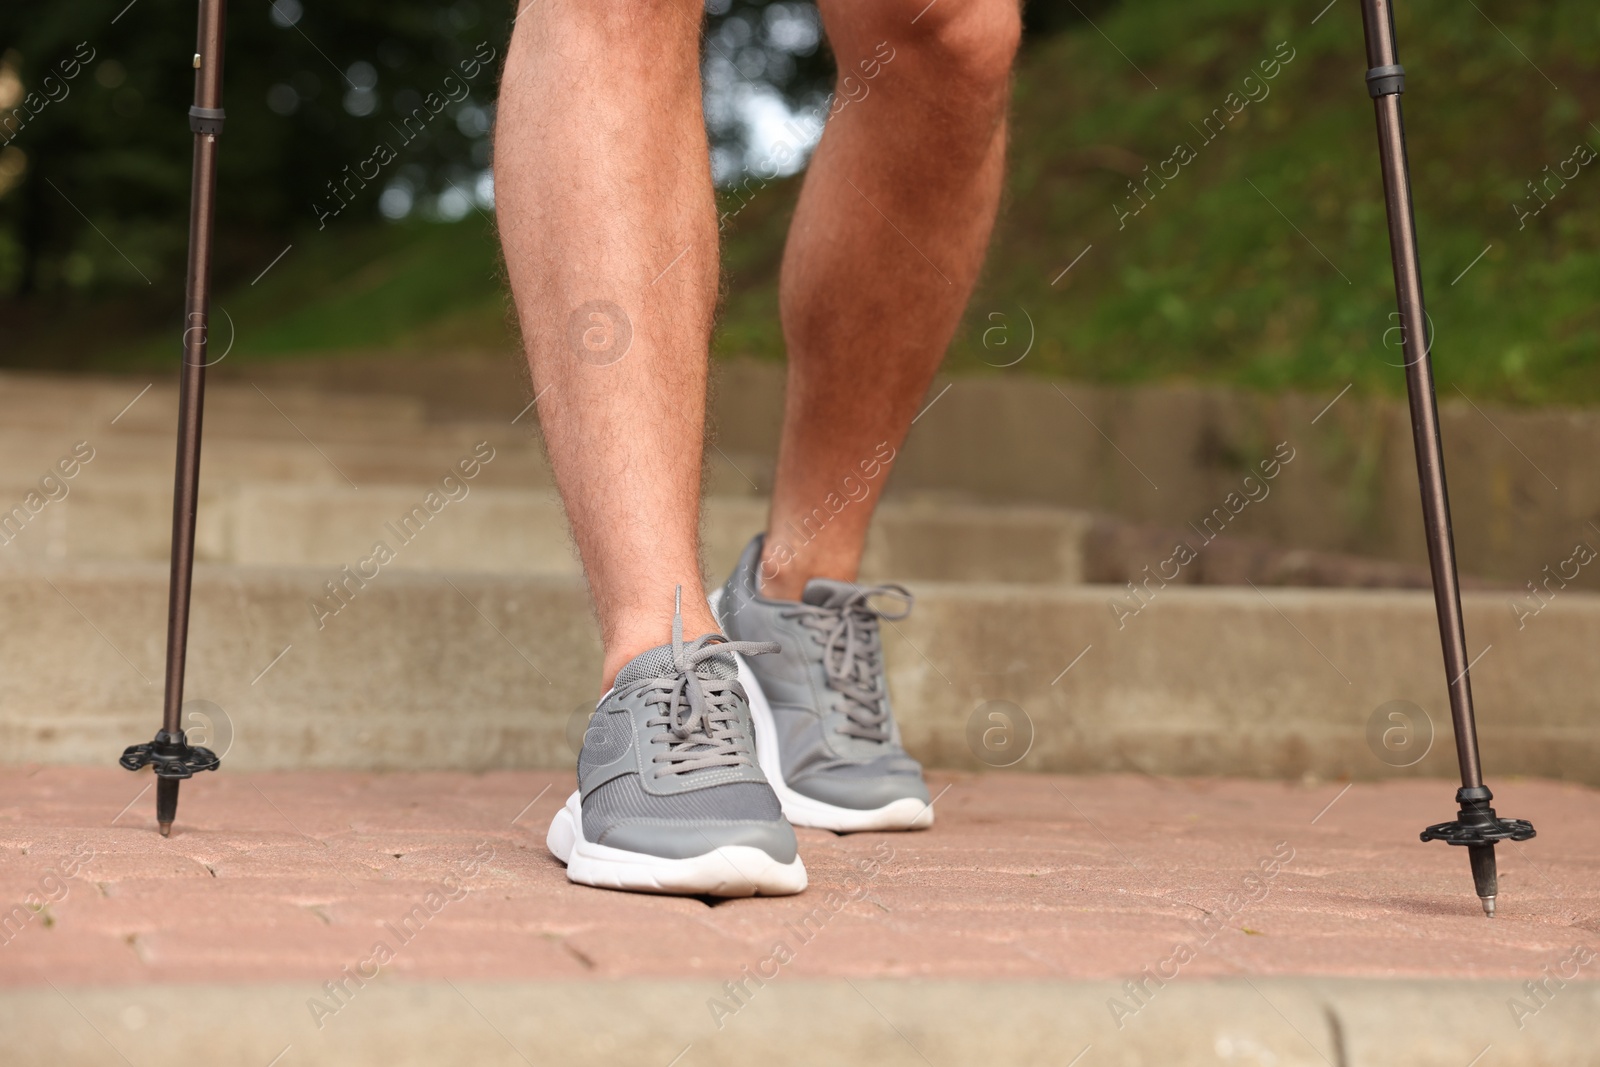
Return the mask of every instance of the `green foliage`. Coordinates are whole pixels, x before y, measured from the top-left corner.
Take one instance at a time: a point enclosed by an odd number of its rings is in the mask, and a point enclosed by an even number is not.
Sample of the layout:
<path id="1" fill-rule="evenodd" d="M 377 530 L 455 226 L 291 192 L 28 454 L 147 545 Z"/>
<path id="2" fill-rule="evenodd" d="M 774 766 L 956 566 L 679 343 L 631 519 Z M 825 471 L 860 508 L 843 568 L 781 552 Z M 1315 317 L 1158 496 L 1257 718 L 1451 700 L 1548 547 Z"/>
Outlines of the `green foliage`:
<path id="1" fill-rule="evenodd" d="M 1271 388 L 1402 390 L 1387 232 L 1357 5 L 1337 4 L 1311 25 L 1321 5 L 1150 0 L 1118 7 L 1099 24 L 1127 58 L 1094 32 L 1077 32 L 1043 44 L 1022 68 L 1016 99 L 1008 209 L 953 366 L 981 371 L 1003 361 L 981 345 L 986 313 L 1027 311 L 1038 331 L 1034 352 L 1011 373 L 1059 374 L 1102 381 L 1211 380 Z M 1547 177 L 1581 145 L 1600 146 L 1600 130 L 1589 122 L 1600 50 L 1600 17 L 1591 5 L 1426 2 L 1398 4 L 1397 34 L 1408 77 L 1405 106 L 1421 250 L 1440 391 L 1533 402 L 1600 400 L 1600 212 L 1600 163 L 1567 165 L 1571 180 L 1551 182 L 1548 207 L 1521 222 L 1512 205 L 1539 206 L 1527 183 Z M 1196 127 L 1232 93 L 1247 93 L 1268 94 L 1244 106 L 1209 143 Z M 1168 182 L 1143 180 L 1183 142 L 1197 157 Z M 1281 42 L 1295 55 L 1269 82 L 1258 66 Z M 1064 278 L 1061 270 L 1090 244 L 1092 248 Z"/>
<path id="2" fill-rule="evenodd" d="M 963 373 L 1066 376 L 1104 382 L 1211 381 L 1271 389 L 1403 391 L 1387 233 L 1358 6 L 1339 3 L 1311 25 L 1321 3 L 1287 7 L 1262 0 L 1130 0 L 1080 29 L 1034 45 L 1020 66 L 1013 115 L 1007 200 L 982 282 L 947 367 Z M 1548 180 L 1580 145 L 1600 146 L 1600 128 L 1590 122 L 1600 56 L 1600 13 L 1574 0 L 1539 6 L 1400 3 L 1397 31 L 1408 80 L 1404 106 L 1439 389 L 1512 402 L 1600 402 L 1600 162 L 1566 165 L 1571 181 Z M 782 357 L 782 340 L 773 314 L 776 254 L 794 190 L 772 186 L 736 215 L 725 254 L 732 272 L 718 351 Z M 1197 126 L 1233 92 L 1245 100 L 1250 74 L 1251 101 L 1207 139 Z M 1181 143 L 1194 147 L 1193 161 L 1133 192 Z M 1545 179 L 1552 190 L 1543 211 L 1520 222 L 1513 205 L 1539 206 L 1527 182 Z M 1258 66 L 1285 40 L 1294 57 L 1268 81 Z"/>
<path id="3" fill-rule="evenodd" d="M 213 305 L 213 359 L 225 351 L 230 365 L 265 359 L 293 359 L 325 356 L 329 351 L 434 350 L 440 348 L 503 349 L 515 344 L 497 246 L 488 222 L 476 215 L 450 225 L 413 220 L 391 225 L 357 228 L 296 261 L 291 254 L 256 285 L 242 284 L 220 295 Z M 85 365 L 105 370 L 174 368 L 181 347 L 176 329 L 100 350 Z"/>
<path id="4" fill-rule="evenodd" d="M 72 308 L 71 298 L 92 299 L 131 290 L 151 306 L 181 295 L 192 146 L 186 111 L 192 101 L 195 0 L 83 0 L 70 4 L 0 5 L 0 125 L 9 161 L 1 161 L 0 204 L 0 296 L 42 297 L 61 313 Z M 333 204 L 328 185 L 371 156 L 374 143 L 387 139 L 399 149 L 394 166 L 358 190 L 348 211 L 326 225 L 368 224 L 385 183 L 408 180 L 419 194 L 459 182 L 487 162 L 486 124 L 476 111 L 492 99 L 498 61 L 465 82 L 468 95 L 440 87 L 483 42 L 491 54 L 503 46 L 507 13 L 496 3 L 492 17 L 473 0 L 439 3 L 344 0 L 336 5 L 260 0 L 233 5 L 227 31 L 224 102 L 228 117 L 219 152 L 218 278 L 227 281 L 258 269 L 300 229 L 317 225 L 316 203 Z M 431 91 L 458 96 L 408 144 L 396 128 Z M 86 59 L 71 78 L 63 65 L 75 55 Z"/>
<path id="5" fill-rule="evenodd" d="M 1028 45 L 1017 76 L 1007 197 L 985 275 L 949 357 L 949 369 L 968 374 L 1059 375 L 1104 382 L 1199 381 L 1315 391 L 1402 392 L 1386 228 L 1357 4 L 1312 2 L 1287 7 L 1264 0 L 1129 0 L 1108 10 L 1080 3 L 1099 29 L 1080 24 Z M 1578 0 L 1519 6 L 1504 0 L 1404 0 L 1397 13 L 1417 219 L 1441 394 L 1529 403 L 1600 403 L 1600 159 L 1564 181 L 1552 179 L 1580 143 L 1599 148 L 1600 13 Z M 275 234 L 219 299 L 240 328 L 233 360 L 308 355 L 322 349 L 511 344 L 491 229 L 475 214 L 455 226 L 414 223 L 367 232 L 346 217 L 292 252 L 255 288 L 248 281 L 291 237 Z M 776 294 L 783 238 L 801 178 L 723 194 L 725 288 L 716 353 L 783 358 Z M 125 342 L 88 344 L 98 366 L 174 355 L 170 340 Z M 1195 153 L 1165 185 L 1152 179 L 1139 214 L 1129 181 L 1142 181 L 1184 143 Z M 1207 141 L 1196 128 L 1233 93 L 1259 95 Z M 180 128 L 172 176 L 177 205 L 186 201 L 187 130 Z M 1259 68 L 1283 41 L 1294 55 L 1269 81 Z"/>

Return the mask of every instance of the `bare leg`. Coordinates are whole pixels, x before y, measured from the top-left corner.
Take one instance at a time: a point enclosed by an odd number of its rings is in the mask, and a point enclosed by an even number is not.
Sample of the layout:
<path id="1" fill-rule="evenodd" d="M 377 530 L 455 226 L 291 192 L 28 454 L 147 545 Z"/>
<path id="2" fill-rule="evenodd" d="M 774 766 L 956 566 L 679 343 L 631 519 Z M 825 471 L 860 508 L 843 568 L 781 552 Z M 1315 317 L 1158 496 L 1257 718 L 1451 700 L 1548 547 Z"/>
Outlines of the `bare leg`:
<path id="1" fill-rule="evenodd" d="M 602 690 L 631 657 L 670 638 L 674 586 L 682 585 L 686 637 L 717 629 L 703 596 L 697 546 L 708 339 L 718 280 L 717 228 L 702 113 L 698 39 L 702 0 L 541 0 L 525 6 L 512 35 L 499 104 L 495 164 L 497 211 L 507 265 L 538 401 L 540 425 L 593 597 L 605 645 Z"/>
<path id="2" fill-rule="evenodd" d="M 1020 29 L 1016 0 L 874 0 L 820 0 L 848 103 L 831 119 L 805 179 L 783 261 L 779 298 L 789 358 L 785 418 L 761 578 L 766 596 L 796 600 L 810 576 L 854 580 L 872 512 L 888 473 L 873 469 L 900 447 L 964 310 L 986 251 L 1001 191 L 1010 67 Z"/>

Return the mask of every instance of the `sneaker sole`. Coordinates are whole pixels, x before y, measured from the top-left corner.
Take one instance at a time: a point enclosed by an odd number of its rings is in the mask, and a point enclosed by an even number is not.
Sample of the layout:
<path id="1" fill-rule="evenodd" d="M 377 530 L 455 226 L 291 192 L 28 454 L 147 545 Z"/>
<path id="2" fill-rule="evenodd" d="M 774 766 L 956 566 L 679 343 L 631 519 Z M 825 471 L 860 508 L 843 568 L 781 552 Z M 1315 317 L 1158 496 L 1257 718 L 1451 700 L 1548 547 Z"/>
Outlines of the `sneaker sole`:
<path id="1" fill-rule="evenodd" d="M 596 887 L 664 894 L 748 897 L 759 895 L 793 895 L 807 887 L 807 874 L 799 856 L 786 865 L 754 846 L 722 846 L 700 856 L 678 859 L 659 857 L 592 843 L 583 838 L 580 794 L 575 791 L 551 822 L 546 841 L 548 850 L 565 865 L 569 881 Z"/>
<path id="2" fill-rule="evenodd" d="M 915 798 L 903 798 L 876 809 L 854 809 L 833 805 L 803 795 L 788 787 L 782 773 L 775 721 L 759 682 L 743 656 L 735 653 L 739 679 L 745 690 L 753 716 L 758 763 L 779 798 L 783 813 L 792 825 L 823 829 L 840 833 L 874 831 L 901 831 L 930 828 L 935 821 L 932 804 Z M 720 610 L 724 590 L 719 587 L 707 599 L 714 615 L 722 626 Z"/>

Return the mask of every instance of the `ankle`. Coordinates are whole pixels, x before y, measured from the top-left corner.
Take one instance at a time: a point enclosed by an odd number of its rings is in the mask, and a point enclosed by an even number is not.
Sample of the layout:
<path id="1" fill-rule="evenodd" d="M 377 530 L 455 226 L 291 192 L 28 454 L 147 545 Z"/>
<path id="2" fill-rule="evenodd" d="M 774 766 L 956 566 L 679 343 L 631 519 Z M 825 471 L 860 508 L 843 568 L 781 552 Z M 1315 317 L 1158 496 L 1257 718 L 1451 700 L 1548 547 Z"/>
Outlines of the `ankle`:
<path id="1" fill-rule="evenodd" d="M 625 665 L 644 652 L 670 643 L 672 639 L 672 616 L 670 610 L 663 616 L 655 612 L 634 616 L 608 634 L 602 664 L 600 692 L 604 693 L 613 685 L 616 676 Z M 686 644 L 707 633 L 721 632 L 704 598 L 697 589 L 692 596 L 686 591 L 683 606 L 683 639 Z"/>
<path id="2" fill-rule="evenodd" d="M 774 551 L 769 547 L 764 547 L 763 556 L 757 569 L 759 595 L 765 599 L 785 601 L 800 601 L 807 584 L 814 576 L 849 582 L 855 581 L 859 570 L 858 562 L 853 560 L 826 560 L 821 558 Z M 770 537 L 766 544 L 772 545 Z"/>

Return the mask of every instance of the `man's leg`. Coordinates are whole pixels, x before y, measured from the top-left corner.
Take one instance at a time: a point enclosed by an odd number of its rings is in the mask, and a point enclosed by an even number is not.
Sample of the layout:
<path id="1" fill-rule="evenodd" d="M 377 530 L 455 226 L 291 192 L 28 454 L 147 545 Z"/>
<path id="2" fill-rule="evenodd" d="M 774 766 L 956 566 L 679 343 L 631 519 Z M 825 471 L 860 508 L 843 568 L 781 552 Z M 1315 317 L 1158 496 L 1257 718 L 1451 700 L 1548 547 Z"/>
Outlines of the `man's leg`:
<path id="1" fill-rule="evenodd" d="M 889 703 L 879 620 L 902 617 L 872 602 L 904 592 L 896 587 L 858 587 L 854 581 L 871 512 L 888 475 L 883 460 L 899 448 L 962 313 L 981 263 L 1000 193 L 1009 69 L 1019 30 L 1015 0 L 821 0 L 822 13 L 839 66 L 841 95 L 853 98 L 832 117 L 805 180 L 785 255 L 779 292 L 790 361 L 785 419 L 768 536 L 748 546 L 719 595 L 719 609 L 730 637 L 779 643 L 780 653 L 750 661 L 744 677 L 767 774 L 791 823 L 843 832 L 920 829 L 933 824 L 933 802 L 916 761 L 903 748 Z"/>
<path id="2" fill-rule="evenodd" d="M 577 768 L 578 788 L 553 817 L 545 842 L 574 882 L 609 888 L 726 896 L 796 893 L 807 883 L 794 832 L 756 759 L 745 697 L 732 676 L 731 655 L 773 652 L 768 644 L 720 642 L 705 598 L 696 555 L 708 337 L 717 284 L 717 235 L 700 95 L 698 33 L 702 0 L 540 0 L 524 5 L 513 36 L 501 93 L 496 146 L 497 199 L 505 255 L 537 392 L 542 430 L 600 619 L 605 646 L 601 699 L 591 717 Z M 683 588 L 682 620 L 673 620 L 674 591 Z"/>
<path id="3" fill-rule="evenodd" d="M 499 102 L 495 147 L 496 212 L 537 400 L 540 425 L 596 607 L 605 646 L 602 689 L 629 658 L 670 638 L 674 588 L 683 586 L 684 633 L 691 637 L 717 629 L 702 596 L 698 556 L 698 521 L 708 340 L 718 282 L 718 236 L 702 111 L 699 60 L 700 0 L 539 0 L 525 5 L 513 31 Z"/>
<path id="4" fill-rule="evenodd" d="M 831 119 L 805 177 L 782 265 L 780 303 L 788 354 L 787 396 L 776 481 L 761 573 L 764 596 L 795 601 L 811 576 L 855 580 L 870 516 L 887 476 L 864 477 L 862 467 L 901 445 L 963 313 L 986 250 L 1001 192 L 1010 68 L 1021 26 L 1016 0 L 821 0 L 820 6 L 838 65 L 842 96 L 857 95 Z"/>

